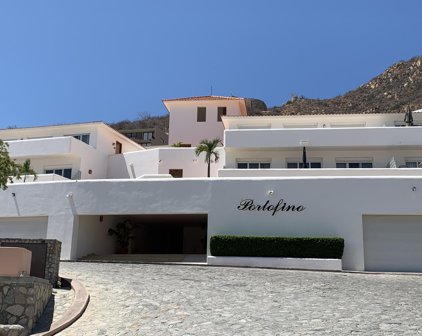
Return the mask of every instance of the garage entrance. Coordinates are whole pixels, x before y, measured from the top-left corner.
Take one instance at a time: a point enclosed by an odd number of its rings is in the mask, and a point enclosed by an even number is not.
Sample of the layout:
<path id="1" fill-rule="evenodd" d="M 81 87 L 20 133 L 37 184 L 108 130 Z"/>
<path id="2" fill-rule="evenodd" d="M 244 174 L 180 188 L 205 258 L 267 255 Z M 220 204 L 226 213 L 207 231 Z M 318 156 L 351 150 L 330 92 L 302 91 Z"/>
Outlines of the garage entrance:
<path id="1" fill-rule="evenodd" d="M 133 253 L 144 254 L 206 254 L 207 234 L 207 215 L 134 215 L 126 217 L 135 226 L 134 231 Z"/>
<path id="2" fill-rule="evenodd" d="M 364 255 L 365 265 L 365 270 L 370 271 L 388 271 L 411 272 L 422 272 L 422 216 L 399 216 L 389 215 L 385 216 L 365 215 L 363 219 Z"/>
<path id="3" fill-rule="evenodd" d="M 155 256 L 147 259 L 156 260 L 155 255 L 160 255 L 161 260 L 165 255 L 167 260 L 202 260 L 206 257 L 207 241 L 207 214 L 150 215 L 130 214 L 132 215 L 91 215 L 79 216 L 77 247 L 77 258 L 88 260 L 100 259 L 104 256 L 113 256 L 112 259 L 131 260 L 143 260 L 149 256 Z M 133 228 L 131 232 L 133 236 L 132 245 L 132 254 L 128 255 L 128 247 L 124 248 L 118 244 L 118 235 L 108 235 L 108 230 L 111 228 L 116 230 L 119 224 L 129 222 Z"/>

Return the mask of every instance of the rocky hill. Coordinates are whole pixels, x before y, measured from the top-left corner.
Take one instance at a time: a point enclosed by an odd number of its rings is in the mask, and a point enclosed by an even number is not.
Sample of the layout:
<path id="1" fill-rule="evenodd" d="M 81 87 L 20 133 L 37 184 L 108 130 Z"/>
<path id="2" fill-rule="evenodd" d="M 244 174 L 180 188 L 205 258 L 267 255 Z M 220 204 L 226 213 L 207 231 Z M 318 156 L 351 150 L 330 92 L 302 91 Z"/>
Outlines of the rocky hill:
<path id="1" fill-rule="evenodd" d="M 325 114 L 370 113 L 383 113 L 404 112 L 407 105 L 413 110 L 422 109 L 422 55 L 409 60 L 396 63 L 381 74 L 358 88 L 336 97 L 328 99 L 311 99 L 303 97 L 295 96 L 281 106 L 276 106 L 268 109 L 263 101 L 251 98 L 245 98 L 248 114 L 253 115 L 292 115 Z M 118 130 L 123 130 L 159 127 L 167 131 L 169 126 L 169 120 L 168 115 L 158 116 L 144 115 L 140 114 L 137 120 L 126 120 L 110 125 Z"/>
<path id="2" fill-rule="evenodd" d="M 283 105 L 274 107 L 265 112 L 261 112 L 256 114 L 295 115 L 320 114 L 327 114 L 368 113 L 385 113 L 402 112 L 407 105 L 413 110 L 422 109 L 422 55 L 407 61 L 399 62 L 393 65 L 381 74 L 358 88 L 342 95 L 329 99 L 311 99 L 294 96 Z"/>

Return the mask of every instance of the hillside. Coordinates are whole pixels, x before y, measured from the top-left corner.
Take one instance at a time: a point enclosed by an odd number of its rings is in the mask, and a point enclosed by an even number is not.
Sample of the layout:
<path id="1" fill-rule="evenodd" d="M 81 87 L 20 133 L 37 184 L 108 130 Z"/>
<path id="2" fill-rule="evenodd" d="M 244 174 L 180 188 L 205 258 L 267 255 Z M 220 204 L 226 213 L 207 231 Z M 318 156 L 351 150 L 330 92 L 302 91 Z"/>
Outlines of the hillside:
<path id="1" fill-rule="evenodd" d="M 169 122 L 168 114 L 159 116 L 155 116 L 140 114 L 137 119 L 133 120 L 123 120 L 109 125 L 117 130 L 124 130 L 145 129 L 157 127 L 168 132 Z"/>
<path id="2" fill-rule="evenodd" d="M 409 60 L 396 63 L 381 74 L 358 88 L 336 97 L 328 99 L 312 99 L 294 96 L 282 106 L 276 106 L 268 109 L 263 101 L 251 98 L 246 98 L 248 114 L 253 115 L 300 115 L 315 114 L 384 113 L 403 112 L 407 105 L 413 110 L 422 109 L 422 55 Z M 157 116 L 141 115 L 135 121 L 125 120 L 110 125 L 115 129 L 122 130 L 149 128 L 156 126 L 167 131 L 169 126 L 169 120 L 168 115 Z"/>
<path id="3" fill-rule="evenodd" d="M 373 113 L 390 113 L 403 111 L 407 105 L 413 110 L 422 109 L 422 55 L 407 61 L 397 63 L 393 65 L 381 74 L 358 88 L 343 95 L 328 99 L 311 99 L 300 97 L 294 97 L 283 105 L 271 108 L 266 112 L 257 113 L 259 114 L 302 115 L 311 114 L 322 114 Z"/>

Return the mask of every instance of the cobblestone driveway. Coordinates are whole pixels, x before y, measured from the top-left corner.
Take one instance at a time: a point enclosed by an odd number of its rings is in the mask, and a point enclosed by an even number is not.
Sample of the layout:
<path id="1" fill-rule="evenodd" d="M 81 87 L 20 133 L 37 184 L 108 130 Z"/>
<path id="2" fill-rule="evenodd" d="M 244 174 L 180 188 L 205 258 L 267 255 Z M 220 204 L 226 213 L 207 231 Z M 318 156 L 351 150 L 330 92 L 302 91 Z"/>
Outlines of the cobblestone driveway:
<path id="1" fill-rule="evenodd" d="M 422 276 L 408 275 L 381 275 L 317 272 L 187 266 L 76 263 L 61 263 L 61 274 L 76 278 L 83 282 L 92 297 L 84 316 L 59 335 L 83 336 L 96 335 L 202 335 L 336 335 L 422 335 Z"/>

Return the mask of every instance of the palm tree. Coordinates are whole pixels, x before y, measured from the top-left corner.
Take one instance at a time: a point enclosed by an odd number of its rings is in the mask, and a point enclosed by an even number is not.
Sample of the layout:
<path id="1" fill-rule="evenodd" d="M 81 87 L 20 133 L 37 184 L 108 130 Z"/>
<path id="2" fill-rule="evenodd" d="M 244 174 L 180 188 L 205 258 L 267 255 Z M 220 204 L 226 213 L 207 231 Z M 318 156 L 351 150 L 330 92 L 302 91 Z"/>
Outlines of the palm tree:
<path id="1" fill-rule="evenodd" d="M 20 174 L 24 175 L 24 182 L 26 182 L 26 179 L 28 175 L 33 175 L 34 177 L 34 182 L 37 178 L 37 174 L 35 171 L 31 166 L 31 161 L 30 159 L 26 159 L 22 165 L 20 165 L 18 169 Z"/>
<path id="2" fill-rule="evenodd" d="M 214 138 L 216 139 L 209 140 L 205 139 L 201 140 L 198 146 L 196 147 L 195 152 L 196 156 L 198 156 L 203 152 L 205 152 L 205 163 L 207 163 L 207 176 L 210 177 L 210 167 L 212 160 L 213 155 L 214 157 L 214 162 L 218 162 L 219 158 L 219 154 L 217 150 L 216 151 L 217 146 L 222 142 L 219 138 Z"/>

